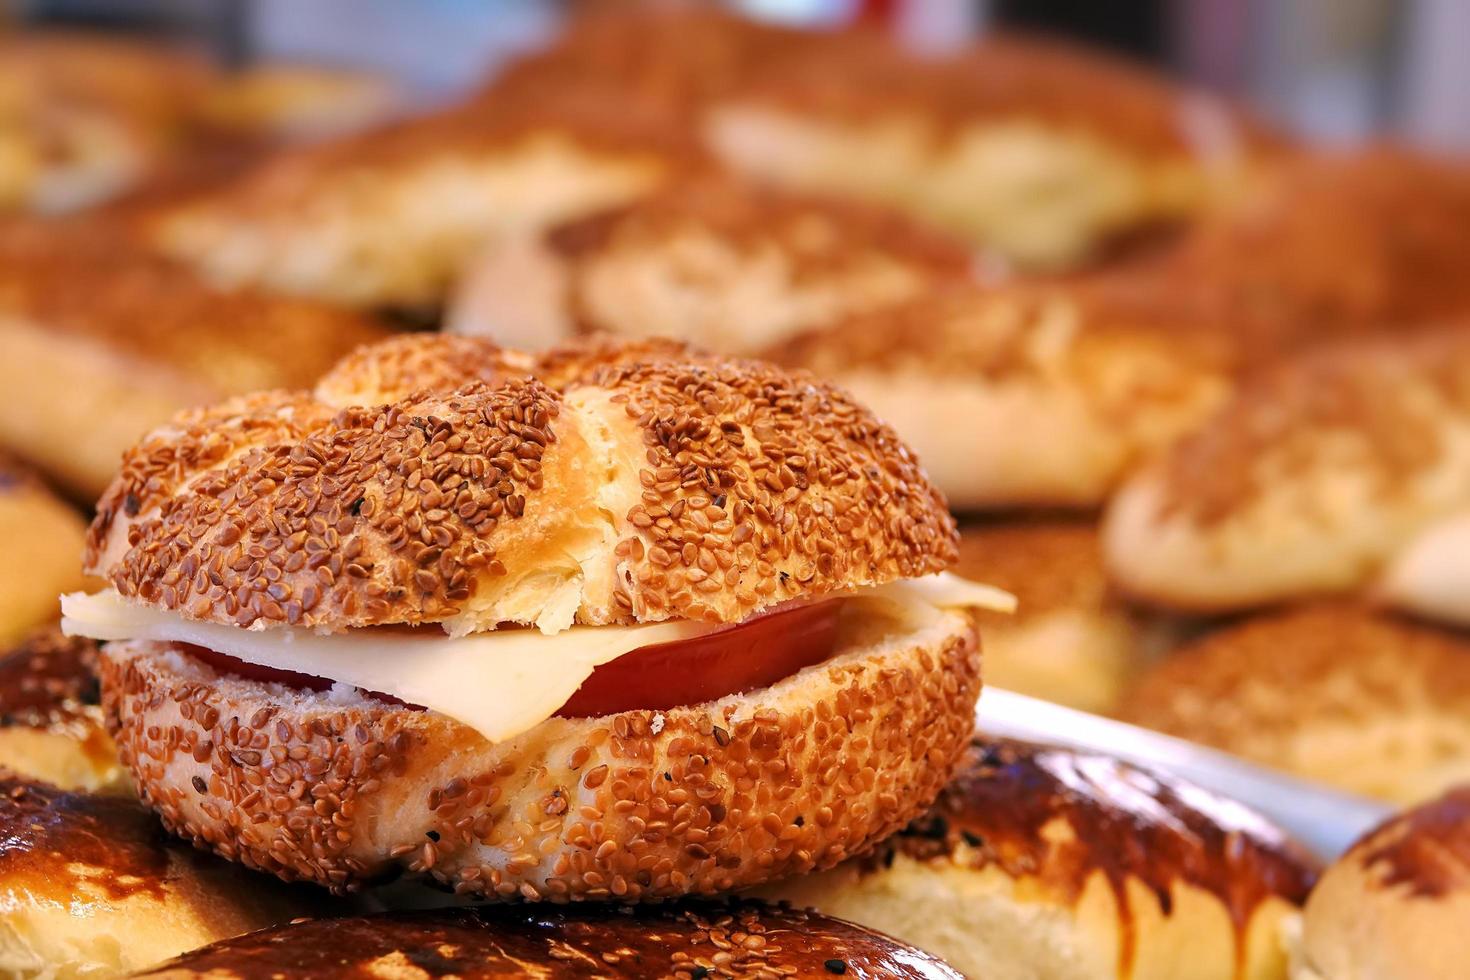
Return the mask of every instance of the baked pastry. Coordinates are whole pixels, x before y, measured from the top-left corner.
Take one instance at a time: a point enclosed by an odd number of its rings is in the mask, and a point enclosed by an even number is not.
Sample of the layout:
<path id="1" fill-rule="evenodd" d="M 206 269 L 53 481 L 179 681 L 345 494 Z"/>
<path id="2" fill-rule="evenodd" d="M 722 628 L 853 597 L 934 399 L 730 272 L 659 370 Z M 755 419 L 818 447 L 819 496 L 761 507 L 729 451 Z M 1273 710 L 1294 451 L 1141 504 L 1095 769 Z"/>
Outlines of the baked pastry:
<path id="1" fill-rule="evenodd" d="M 1470 465 L 1470 331 L 1463 329 L 1423 336 L 1356 342 L 1302 356 L 1252 378 L 1217 415 L 1127 482 L 1112 501 L 1103 526 L 1105 554 L 1112 579 L 1128 594 L 1161 606 L 1200 611 L 1223 611 L 1316 595 L 1357 591 L 1371 585 L 1398 553 L 1433 525 L 1470 508 L 1470 484 L 1460 478 Z"/>
<path id="2" fill-rule="evenodd" d="M 126 975 L 184 951 L 281 922 L 316 908 L 279 883 L 202 854 L 167 837 L 155 818 L 135 802 L 121 796 L 66 792 L 51 785 L 0 772 L 0 949 L 0 972 L 9 977 L 66 979 Z"/>
<path id="3" fill-rule="evenodd" d="M 1119 713 L 1124 720 L 1228 751 L 1253 761 L 1348 791 L 1403 804 L 1421 801 L 1457 783 L 1470 780 L 1470 637 L 1355 604 L 1336 603 L 1314 605 L 1257 616 L 1194 641 L 1159 662 L 1126 694 Z"/>
<path id="4" fill-rule="evenodd" d="M 998 603 L 996 591 L 932 575 L 955 559 L 955 528 L 941 497 L 892 431 L 833 387 L 754 362 L 687 353 L 666 345 L 588 348 L 549 355 L 546 381 L 503 375 L 526 356 L 467 339 L 428 335 L 358 352 L 316 392 L 268 392 L 181 415 L 130 450 L 90 529 L 87 565 L 113 589 L 63 600 L 67 632 L 111 640 L 102 653 L 104 710 L 143 797 L 176 833 L 254 868 L 347 891 L 396 868 L 489 898 L 633 900 L 725 891 L 834 864 L 905 824 L 938 793 L 967 742 L 979 687 L 979 654 L 967 607 Z M 412 393 L 381 402 L 395 384 Z"/>
<path id="5" fill-rule="evenodd" d="M 388 124 L 343 138 L 282 151 L 225 188 L 159 211 L 148 223 L 148 237 L 162 250 L 192 264 L 215 282 L 232 286 L 254 286 L 359 305 L 430 311 L 440 305 L 453 279 L 478 248 L 497 236 L 530 230 L 638 196 L 681 169 L 694 166 L 699 152 L 659 115 L 620 105 L 587 86 L 522 98 L 462 106 Z"/>
<path id="6" fill-rule="evenodd" d="M 627 205 L 547 228 L 537 235 L 505 238 L 491 244 L 463 281 L 448 316 L 449 329 L 538 350 L 583 334 L 604 332 L 627 337 L 670 337 L 729 353 L 755 355 L 851 314 L 905 301 L 939 286 L 969 280 L 974 260 L 965 248 L 890 212 L 826 198 L 788 194 L 728 179 L 707 179 L 673 186 Z"/>
<path id="7" fill-rule="evenodd" d="M 387 336 L 386 328 L 360 315 L 303 301 L 211 288 L 183 267 L 143 251 L 112 223 L 77 220 L 59 224 L 13 224 L 0 231 L 0 443 L 40 467 L 57 483 L 83 497 L 94 498 L 117 470 L 123 449 L 181 408 L 256 389 L 310 384 L 339 357 L 360 344 Z"/>
<path id="8" fill-rule="evenodd" d="M 1096 526 L 1088 520 L 1031 519 L 965 525 L 961 528 L 960 557 L 954 572 L 964 578 L 979 577 L 1017 597 L 1014 614 L 977 613 L 983 643 L 985 683 L 1086 711 L 1107 714 L 1116 708 L 1119 698 L 1169 631 L 1166 626 L 1135 613 L 1111 594 L 1103 570 Z"/>
<path id="9" fill-rule="evenodd" d="M 57 498 L 32 473 L 9 457 L 0 455 L 0 539 L 5 540 L 4 561 L 0 563 L 0 646 L 15 642 L 36 626 L 55 619 L 59 611 L 57 596 L 82 585 L 80 563 L 86 524 L 81 514 Z"/>
<path id="10" fill-rule="evenodd" d="M 183 980 L 194 977 L 220 980 L 303 972 L 322 979 L 396 975 L 474 980 L 531 976 L 686 980 L 692 977 L 841 976 L 893 978 L 897 980 L 960 980 L 960 973 L 925 953 L 861 927 L 815 914 L 752 902 L 652 906 L 640 908 L 468 909 L 308 921 L 270 930 L 191 952 L 142 975 L 157 980 Z"/>
<path id="11" fill-rule="evenodd" d="M 388 78 L 373 74 L 317 65 L 265 62 L 225 76 L 201 96 L 194 113 L 194 122 L 216 138 L 273 141 L 336 136 L 377 122 L 402 108 L 403 95 Z"/>
<path id="12" fill-rule="evenodd" d="M 993 34 L 955 55 L 923 57 L 878 34 L 841 34 L 765 69 L 713 105 L 704 116 L 704 138 L 728 167 L 791 188 L 847 195 L 895 206 L 963 237 L 1013 266 L 1049 269 L 1070 266 L 1096 254 L 1117 236 L 1180 220 L 1238 192 L 1252 171 L 1277 151 L 1275 139 L 1228 106 L 1095 52 L 1034 38 Z"/>
<path id="13" fill-rule="evenodd" d="M 69 790 L 104 791 L 128 786 L 112 740 L 103 725 L 97 676 L 97 645 L 90 640 L 64 637 L 54 625 L 38 630 L 0 656 L 0 769 Z"/>
<path id="14" fill-rule="evenodd" d="M 970 763 L 927 815 L 865 856 L 824 873 L 791 880 L 769 890 L 784 899 L 875 928 L 939 955 L 970 977 L 1098 978 L 1280 978 L 1286 971 L 1280 931 L 1306 896 L 1315 876 L 1311 860 L 1281 831 L 1248 809 L 1195 786 L 1096 755 L 1009 741 L 977 742 Z"/>
<path id="15" fill-rule="evenodd" d="M 0 36 L 0 212 L 63 212 L 95 203 L 127 189 L 182 140 L 195 91 L 210 84 L 214 75 L 206 62 L 183 51 L 83 34 L 14 31 Z"/>
<path id="16" fill-rule="evenodd" d="M 1470 947 L 1462 927 L 1470 906 L 1470 791 L 1463 786 L 1394 817 L 1367 834 L 1326 871 L 1307 903 L 1299 940 L 1293 954 L 1292 980 L 1325 980 L 1341 976 L 1365 980 L 1446 980 L 1463 976 Z"/>

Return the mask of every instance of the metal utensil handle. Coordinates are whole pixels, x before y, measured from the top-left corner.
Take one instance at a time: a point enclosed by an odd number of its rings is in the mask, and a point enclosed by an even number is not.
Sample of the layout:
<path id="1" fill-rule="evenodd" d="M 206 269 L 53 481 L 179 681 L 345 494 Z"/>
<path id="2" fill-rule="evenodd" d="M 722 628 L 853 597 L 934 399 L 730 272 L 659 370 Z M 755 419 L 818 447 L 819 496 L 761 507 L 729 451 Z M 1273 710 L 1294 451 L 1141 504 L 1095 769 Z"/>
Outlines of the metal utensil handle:
<path id="1" fill-rule="evenodd" d="M 1225 753 L 1141 728 L 997 688 L 985 687 L 977 711 L 977 726 L 982 734 L 1023 739 L 1104 753 L 1134 764 L 1174 774 L 1255 809 L 1282 827 L 1326 861 L 1344 852 L 1358 837 L 1394 813 L 1387 805 L 1311 783 L 1243 761 Z"/>

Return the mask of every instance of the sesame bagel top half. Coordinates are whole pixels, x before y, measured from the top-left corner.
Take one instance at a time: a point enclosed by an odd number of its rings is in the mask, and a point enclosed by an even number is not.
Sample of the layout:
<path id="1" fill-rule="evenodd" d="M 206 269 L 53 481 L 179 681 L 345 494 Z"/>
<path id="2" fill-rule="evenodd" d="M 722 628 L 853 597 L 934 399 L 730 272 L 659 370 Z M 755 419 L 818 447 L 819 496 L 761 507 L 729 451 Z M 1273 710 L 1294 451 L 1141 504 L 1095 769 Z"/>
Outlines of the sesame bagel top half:
<path id="1" fill-rule="evenodd" d="M 87 543 L 86 566 L 129 599 L 199 620 L 256 628 L 292 625 L 325 629 L 438 622 L 455 635 L 515 622 L 553 631 L 571 625 L 691 619 L 730 623 L 782 602 L 937 572 L 955 560 L 957 535 L 943 498 L 894 432 L 837 388 L 756 362 L 704 355 L 669 343 L 620 344 L 594 339 L 578 347 L 530 356 L 470 338 L 418 335 L 358 349 L 310 391 L 268 391 L 182 414 L 132 447 L 100 504 Z"/>

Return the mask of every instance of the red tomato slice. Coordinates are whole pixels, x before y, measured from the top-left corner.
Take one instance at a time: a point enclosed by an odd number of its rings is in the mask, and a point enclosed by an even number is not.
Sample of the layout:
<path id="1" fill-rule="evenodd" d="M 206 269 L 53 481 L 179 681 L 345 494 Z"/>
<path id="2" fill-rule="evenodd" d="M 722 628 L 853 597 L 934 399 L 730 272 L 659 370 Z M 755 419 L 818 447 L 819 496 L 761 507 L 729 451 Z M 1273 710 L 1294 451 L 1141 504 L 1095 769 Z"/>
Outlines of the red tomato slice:
<path id="1" fill-rule="evenodd" d="M 701 703 L 767 686 L 830 657 L 834 645 L 841 602 L 833 600 L 776 611 L 687 640 L 645 646 L 598 667 L 556 714 L 561 717 L 590 717 L 637 709 L 660 710 Z M 332 686 L 330 679 L 262 666 L 195 645 L 177 644 L 180 649 L 218 671 L 256 682 L 275 683 L 302 690 L 323 691 Z M 365 692 L 378 700 L 422 710 L 393 696 L 377 692 Z"/>
<path id="2" fill-rule="evenodd" d="M 591 717 L 638 709 L 661 710 L 702 703 L 767 686 L 830 657 L 835 641 L 841 601 L 831 600 L 774 612 L 688 640 L 645 646 L 596 668 L 567 703 L 555 714 L 561 717 Z"/>

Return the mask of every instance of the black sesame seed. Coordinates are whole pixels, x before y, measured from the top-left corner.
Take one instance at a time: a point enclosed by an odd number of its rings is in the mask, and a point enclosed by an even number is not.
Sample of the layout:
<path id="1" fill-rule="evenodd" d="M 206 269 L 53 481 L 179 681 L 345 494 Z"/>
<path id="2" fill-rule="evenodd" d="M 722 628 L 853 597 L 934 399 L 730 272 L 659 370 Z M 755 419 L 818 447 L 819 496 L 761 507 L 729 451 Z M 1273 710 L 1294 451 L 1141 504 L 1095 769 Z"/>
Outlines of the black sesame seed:
<path id="1" fill-rule="evenodd" d="M 439 842 L 441 839 L 441 835 L 435 830 L 428 830 L 425 835 L 427 838 L 434 842 Z"/>
<path id="2" fill-rule="evenodd" d="M 798 827 L 803 827 L 805 822 L 804 820 L 804 816 L 800 815 L 797 815 L 794 820 L 794 825 Z"/>
<path id="3" fill-rule="evenodd" d="M 205 781 L 202 777 L 196 775 L 191 778 L 191 783 L 193 787 L 198 793 L 203 794 L 207 793 L 207 785 Z"/>
<path id="4" fill-rule="evenodd" d="M 971 847 L 980 847 L 983 843 L 983 837 L 968 830 L 962 830 L 961 834 L 966 844 Z"/>
<path id="5" fill-rule="evenodd" d="M 824 964 L 827 971 L 833 974 L 841 975 L 847 973 L 847 964 L 844 960 L 838 959 L 827 959 Z"/>
<path id="6" fill-rule="evenodd" d="M 701 966 L 695 966 L 691 974 L 691 980 L 705 980 L 709 974 L 708 968 Z"/>

